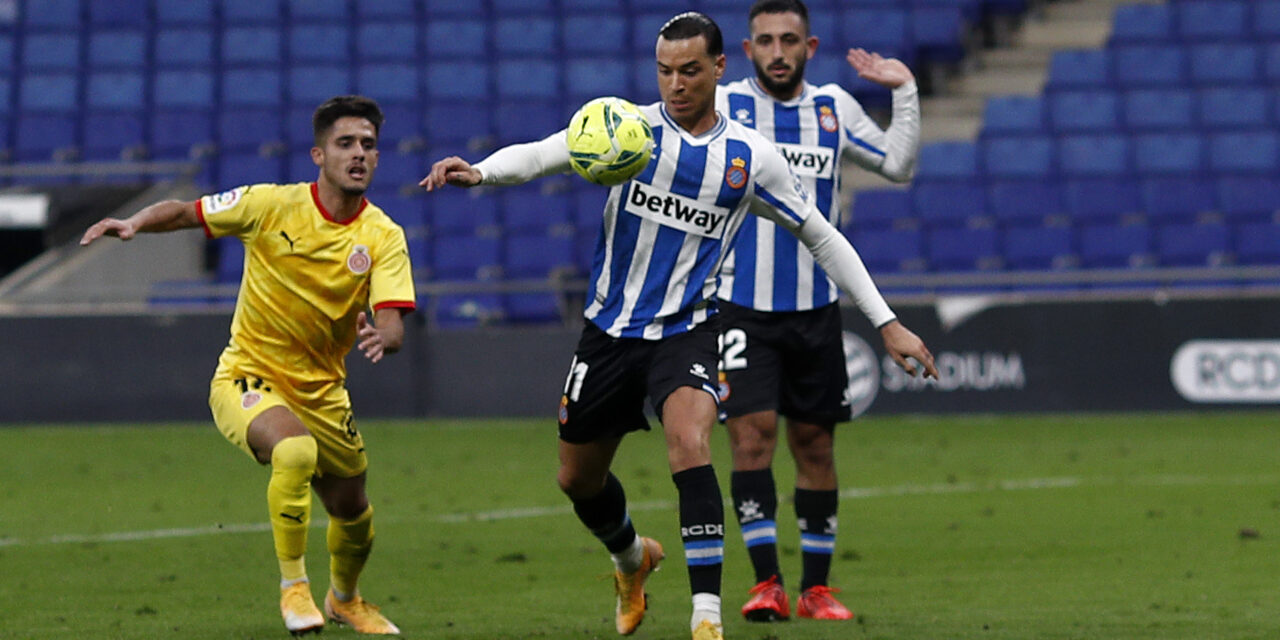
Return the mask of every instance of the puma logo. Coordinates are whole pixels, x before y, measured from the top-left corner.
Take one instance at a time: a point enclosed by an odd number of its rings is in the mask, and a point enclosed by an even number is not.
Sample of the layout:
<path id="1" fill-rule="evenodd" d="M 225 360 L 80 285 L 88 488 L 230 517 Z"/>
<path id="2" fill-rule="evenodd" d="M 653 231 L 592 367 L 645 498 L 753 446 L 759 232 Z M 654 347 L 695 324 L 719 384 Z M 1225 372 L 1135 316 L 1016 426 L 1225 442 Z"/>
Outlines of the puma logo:
<path id="1" fill-rule="evenodd" d="M 284 518 L 294 521 L 300 524 L 302 523 L 302 514 L 292 515 L 282 512 L 279 515 Z"/>
<path id="2" fill-rule="evenodd" d="M 294 250 L 294 245 L 295 241 L 289 237 L 285 231 L 281 230 L 280 234 L 289 244 L 291 252 Z"/>

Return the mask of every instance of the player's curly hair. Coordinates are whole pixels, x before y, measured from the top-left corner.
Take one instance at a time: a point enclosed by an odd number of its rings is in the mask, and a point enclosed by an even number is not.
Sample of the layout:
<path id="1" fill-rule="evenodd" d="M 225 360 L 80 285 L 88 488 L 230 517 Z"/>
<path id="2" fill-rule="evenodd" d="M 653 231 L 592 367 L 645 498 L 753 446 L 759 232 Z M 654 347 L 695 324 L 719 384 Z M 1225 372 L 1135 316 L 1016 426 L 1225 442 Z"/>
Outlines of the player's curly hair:
<path id="1" fill-rule="evenodd" d="M 800 16 L 807 30 L 809 26 L 809 16 L 807 7 L 802 0 L 758 0 L 751 6 L 748 17 L 749 22 L 762 13 L 772 14 L 789 13 L 794 13 Z"/>
<path id="2" fill-rule="evenodd" d="M 681 40 L 696 37 L 700 35 L 706 39 L 707 47 L 707 53 L 713 58 L 723 54 L 723 38 L 720 28 L 711 18 L 699 12 L 689 11 L 675 16 L 666 23 L 660 30 L 659 36 L 668 40 Z"/>
<path id="3" fill-rule="evenodd" d="M 312 115 L 314 142 L 316 146 L 322 146 L 325 137 L 338 119 L 349 116 L 367 119 L 373 126 L 377 136 L 384 121 L 384 115 L 377 102 L 368 97 L 356 95 L 343 95 L 331 98 L 320 105 Z"/>

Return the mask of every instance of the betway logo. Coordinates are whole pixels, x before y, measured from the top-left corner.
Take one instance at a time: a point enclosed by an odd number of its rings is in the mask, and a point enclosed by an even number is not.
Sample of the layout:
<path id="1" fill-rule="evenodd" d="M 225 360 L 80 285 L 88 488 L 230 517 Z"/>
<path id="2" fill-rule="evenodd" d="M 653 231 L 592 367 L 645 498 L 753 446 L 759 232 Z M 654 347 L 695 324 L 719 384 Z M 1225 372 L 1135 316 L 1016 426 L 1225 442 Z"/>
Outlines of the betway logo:
<path id="1" fill-rule="evenodd" d="M 1175 352 L 1170 365 L 1171 379 L 1177 391 L 1188 401 L 1200 403 L 1280 403 L 1280 340 L 1193 340 L 1184 344 Z"/>
<path id="2" fill-rule="evenodd" d="M 779 150 L 786 159 L 792 170 L 797 176 L 830 179 L 834 177 L 834 153 L 832 149 L 824 147 L 805 146 L 786 143 L 778 143 Z"/>
<path id="3" fill-rule="evenodd" d="M 631 191 L 624 207 L 625 211 L 633 214 L 685 232 L 708 237 L 719 237 L 722 230 L 721 224 L 728 216 L 730 212 L 727 208 L 710 206 L 698 201 L 652 187 L 634 180 L 631 184 Z"/>

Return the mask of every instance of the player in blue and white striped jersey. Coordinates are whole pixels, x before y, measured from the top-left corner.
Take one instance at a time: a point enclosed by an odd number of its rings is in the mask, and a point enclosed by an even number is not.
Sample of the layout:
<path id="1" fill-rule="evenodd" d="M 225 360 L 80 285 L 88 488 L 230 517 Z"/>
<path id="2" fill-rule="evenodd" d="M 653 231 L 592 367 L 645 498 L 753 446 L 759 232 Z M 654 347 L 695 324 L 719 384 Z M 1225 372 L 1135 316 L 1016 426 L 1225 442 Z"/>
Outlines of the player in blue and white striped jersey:
<path id="1" fill-rule="evenodd" d="M 644 616 L 643 582 L 662 557 L 661 544 L 637 535 L 629 517 L 621 484 L 608 470 L 624 434 L 649 427 L 642 410 L 646 395 L 662 423 L 668 446 L 668 462 L 679 493 L 681 534 L 693 598 L 691 626 L 695 640 L 722 639 L 719 598 L 725 518 L 719 486 L 710 463 L 709 438 L 716 416 L 718 337 L 715 294 L 719 267 L 746 214 L 761 215 L 798 234 L 817 258 L 875 322 L 893 325 L 891 352 L 898 358 L 915 357 L 932 373 L 932 358 L 921 340 L 895 320 L 850 244 L 815 209 L 776 148 L 755 131 L 728 120 L 714 110 L 715 87 L 724 70 L 723 42 L 717 25 L 703 14 L 683 13 L 661 29 L 655 53 L 662 103 L 641 108 L 654 130 L 656 149 L 644 173 L 610 191 L 592 270 L 584 331 L 570 369 L 560 407 L 560 486 L 574 504 L 576 514 L 614 556 L 618 595 L 617 630 L 629 635 Z M 421 184 L 430 191 L 448 184 L 462 186 L 515 184 L 571 170 L 565 134 L 562 130 L 538 142 L 504 147 L 474 166 L 455 156 L 436 162 Z"/>
<path id="2" fill-rule="evenodd" d="M 801 531 L 802 569 L 797 615 L 810 618 L 851 619 L 853 614 L 833 597 L 827 583 L 836 534 L 838 496 L 834 457 L 834 425 L 850 418 L 837 287 L 791 232 L 764 218 L 746 218 L 723 269 L 720 289 L 722 333 L 722 405 L 733 451 L 732 497 L 757 582 L 741 612 L 751 621 L 788 619 L 790 612 L 776 550 L 776 489 L 770 465 L 777 445 L 779 413 L 787 418 L 787 439 L 798 469 L 793 502 Z M 900 183 L 913 175 L 919 140 L 919 104 L 913 75 L 903 63 L 857 49 L 848 52 L 848 61 L 862 76 L 892 89 L 893 109 L 890 129 L 883 131 L 850 94 L 836 84 L 817 86 L 805 81 L 805 66 L 818 47 L 818 38 L 810 34 L 807 9 L 801 0 L 758 0 L 749 11 L 750 38 L 743 41 L 743 50 L 754 65 L 755 75 L 719 87 L 716 107 L 736 121 L 774 140 L 805 188 L 815 194 L 815 206 L 832 225 L 839 225 L 842 166 L 848 161 Z"/>

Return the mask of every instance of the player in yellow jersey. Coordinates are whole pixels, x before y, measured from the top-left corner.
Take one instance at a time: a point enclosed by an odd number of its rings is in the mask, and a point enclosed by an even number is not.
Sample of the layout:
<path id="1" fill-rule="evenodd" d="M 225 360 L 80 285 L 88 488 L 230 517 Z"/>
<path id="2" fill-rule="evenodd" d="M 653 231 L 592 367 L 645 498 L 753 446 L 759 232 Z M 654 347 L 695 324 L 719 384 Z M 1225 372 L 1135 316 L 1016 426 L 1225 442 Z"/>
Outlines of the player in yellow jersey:
<path id="1" fill-rule="evenodd" d="M 316 182 L 287 185 L 255 184 L 185 202 L 172 200 L 156 203 L 123 220 L 107 218 L 88 228 L 80 243 L 84 246 L 105 235 L 128 240 L 138 233 L 201 227 L 209 237 L 236 236 L 246 247 L 245 269 L 231 326 L 231 341 L 221 355 L 211 384 L 210 404 L 216 425 L 225 437 L 260 463 L 272 465 L 266 500 L 281 574 L 281 610 L 287 629 L 295 635 L 320 631 L 325 621 L 313 599 L 304 563 L 311 504 L 310 488 L 315 490 L 329 516 L 330 587 L 323 603 L 329 619 L 365 633 L 395 634 L 400 630 L 358 594 L 357 580 L 373 545 L 372 511 L 365 490 L 367 460 L 364 445 L 352 417 L 344 359 L 354 345 L 373 363 L 401 348 L 404 332 L 402 315 L 414 309 L 415 297 L 404 231 L 364 196 L 378 164 L 377 136 L 384 117 L 375 101 L 359 96 L 338 96 L 319 106 L 313 117 L 315 144 L 310 153 L 320 172 Z"/>

